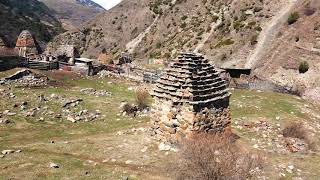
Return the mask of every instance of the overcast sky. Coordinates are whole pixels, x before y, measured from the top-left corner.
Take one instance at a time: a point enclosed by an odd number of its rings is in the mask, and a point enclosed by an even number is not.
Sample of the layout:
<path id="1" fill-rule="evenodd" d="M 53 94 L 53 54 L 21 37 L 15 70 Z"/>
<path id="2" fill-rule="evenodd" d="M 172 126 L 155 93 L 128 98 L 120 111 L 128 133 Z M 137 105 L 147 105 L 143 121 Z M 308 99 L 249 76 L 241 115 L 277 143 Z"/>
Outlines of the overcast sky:
<path id="1" fill-rule="evenodd" d="M 120 0 L 92 0 L 94 1 L 102 6 L 106 9 L 109 9 L 113 7 L 119 3 L 120 2 L 122 1 Z"/>

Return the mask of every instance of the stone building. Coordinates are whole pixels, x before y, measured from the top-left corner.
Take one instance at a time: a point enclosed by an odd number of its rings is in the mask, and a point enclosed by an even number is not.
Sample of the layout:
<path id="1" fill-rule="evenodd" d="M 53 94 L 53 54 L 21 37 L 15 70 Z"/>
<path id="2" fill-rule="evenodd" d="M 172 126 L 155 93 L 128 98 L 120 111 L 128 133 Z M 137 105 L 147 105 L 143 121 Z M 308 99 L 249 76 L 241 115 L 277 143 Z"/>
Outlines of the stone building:
<path id="1" fill-rule="evenodd" d="M 205 59 L 202 55 L 190 53 L 183 53 L 175 60 L 173 62 L 158 81 L 152 95 L 155 100 L 154 109 L 153 124 L 152 128 L 155 135 L 164 141 L 175 142 L 184 137 L 188 137 L 189 134 L 193 132 L 220 133 L 229 129 L 231 120 L 229 106 L 229 99 L 231 95 L 228 88 L 227 82 L 220 77 L 219 71 Z"/>
<path id="2" fill-rule="evenodd" d="M 11 48 L 7 47 L 3 39 L 0 36 L 0 57 L 8 57 L 17 56 L 18 53 L 17 52 L 14 48 Z"/>
<path id="3" fill-rule="evenodd" d="M 16 44 L 16 48 L 18 51 L 19 56 L 23 57 L 27 57 L 28 54 L 37 54 L 39 53 L 37 49 L 35 41 L 32 35 L 28 30 L 23 30 L 25 31 L 22 31 L 17 40 Z"/>
<path id="4" fill-rule="evenodd" d="M 75 56 L 76 58 L 75 47 L 72 45 L 61 45 L 55 48 L 47 48 L 46 53 L 47 54 L 54 55 L 52 56 L 56 57 L 59 62 L 64 62 L 69 64 L 70 65 L 74 65 L 75 63 Z"/>

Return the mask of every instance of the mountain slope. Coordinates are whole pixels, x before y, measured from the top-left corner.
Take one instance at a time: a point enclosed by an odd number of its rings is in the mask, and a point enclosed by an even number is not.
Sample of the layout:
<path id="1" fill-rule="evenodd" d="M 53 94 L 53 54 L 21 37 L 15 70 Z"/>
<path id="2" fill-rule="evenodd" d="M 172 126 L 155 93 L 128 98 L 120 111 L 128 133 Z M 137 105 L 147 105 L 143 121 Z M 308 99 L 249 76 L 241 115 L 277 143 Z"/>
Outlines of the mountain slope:
<path id="1" fill-rule="evenodd" d="M 89 57 L 97 57 L 104 47 L 116 57 L 121 51 L 128 51 L 133 54 L 136 61 L 147 64 L 150 59 L 170 59 L 175 57 L 179 51 L 195 51 L 205 54 L 216 66 L 224 68 L 252 68 L 253 72 L 259 76 L 290 88 L 297 88 L 301 86 L 308 90 L 320 86 L 319 77 L 320 34 L 319 0 L 265 0 L 261 1 L 251 0 L 218 0 L 206 1 L 180 0 L 176 1 L 166 0 L 125 0 L 113 9 L 96 17 L 80 31 L 66 33 L 56 38 L 53 44 L 68 43 L 76 43 L 81 50 L 82 55 Z M 298 67 L 302 61 L 308 61 L 311 70 L 304 74 L 299 74 Z M 288 24 L 289 16 L 295 12 L 299 14 L 299 20 L 290 25 Z"/>
<path id="2" fill-rule="evenodd" d="M 36 37 L 38 41 L 47 42 L 51 40 L 55 35 L 59 34 L 62 30 L 60 22 L 53 16 L 51 11 L 42 3 L 35 0 L 0 0 L 0 35 L 6 42 L 6 44 L 12 47 L 14 46 L 17 38 L 21 31 L 27 29 L 31 31 Z"/>
<path id="3" fill-rule="evenodd" d="M 155 16 L 149 8 L 149 4 L 152 0 L 124 0 L 119 4 L 115 7 L 109 10 L 104 13 L 100 14 L 94 19 L 85 24 L 81 30 L 77 31 L 70 31 L 60 35 L 56 37 L 50 47 L 54 49 L 61 44 L 74 44 L 78 50 L 83 56 L 90 57 L 97 57 L 101 51 L 105 48 L 110 52 L 117 54 L 126 49 L 126 44 L 143 32 L 151 25 L 155 18 Z"/>
<path id="4" fill-rule="evenodd" d="M 100 13 L 104 11 L 105 11 L 105 9 L 91 0 L 38 0 L 45 4 L 53 11 L 55 16 L 63 23 L 63 27 L 66 29 L 70 30 L 80 28 L 83 23 L 88 21 L 92 19 Z"/>
<path id="5" fill-rule="evenodd" d="M 84 27 L 79 33 L 85 34 L 83 53 L 87 56 L 95 56 L 104 48 L 116 54 L 124 50 L 133 51 L 137 59 L 158 58 L 165 58 L 174 57 L 177 51 L 195 51 L 204 52 L 220 66 L 239 67 L 244 67 L 247 57 L 254 48 L 259 34 L 265 24 L 285 5 L 288 0 L 270 0 L 266 1 L 242 0 L 235 1 L 229 0 L 197 1 L 185 0 L 187 1 L 155 0 L 137 0 L 133 1 L 125 0 L 114 8 L 98 16 Z M 72 37 L 71 34 L 76 32 L 68 32 L 65 37 Z M 66 39 L 63 34 L 59 39 L 66 42 Z"/>
<path id="6" fill-rule="evenodd" d="M 258 62 L 254 63 L 254 72 L 260 76 L 267 78 L 278 84 L 297 89 L 304 93 L 306 96 L 317 97 L 319 100 L 320 94 L 320 19 L 320 2 L 316 0 L 309 1 L 298 1 L 296 5 L 290 13 L 296 13 L 300 16 L 295 23 L 290 24 L 286 23 L 282 25 L 273 41 L 268 48 L 266 53 L 262 55 Z M 307 62 L 309 69 L 306 73 L 299 73 L 299 67 L 302 62 Z"/>

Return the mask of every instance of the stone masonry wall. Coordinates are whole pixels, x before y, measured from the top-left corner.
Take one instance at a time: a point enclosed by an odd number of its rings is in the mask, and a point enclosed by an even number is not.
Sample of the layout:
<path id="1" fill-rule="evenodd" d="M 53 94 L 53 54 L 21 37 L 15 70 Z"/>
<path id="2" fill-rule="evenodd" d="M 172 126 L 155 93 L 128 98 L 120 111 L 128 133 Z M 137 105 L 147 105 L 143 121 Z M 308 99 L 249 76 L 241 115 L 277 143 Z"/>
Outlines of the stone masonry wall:
<path id="1" fill-rule="evenodd" d="M 157 82 L 153 93 L 154 101 L 155 99 L 153 122 L 152 127 L 154 135 L 163 141 L 175 142 L 182 138 L 187 137 L 193 132 L 216 133 L 220 133 L 228 129 L 231 121 L 230 115 L 229 104 L 230 93 L 228 87 L 228 83 L 220 77 L 219 71 L 205 59 L 202 55 L 190 53 L 184 53 L 179 56 L 169 67 Z"/>

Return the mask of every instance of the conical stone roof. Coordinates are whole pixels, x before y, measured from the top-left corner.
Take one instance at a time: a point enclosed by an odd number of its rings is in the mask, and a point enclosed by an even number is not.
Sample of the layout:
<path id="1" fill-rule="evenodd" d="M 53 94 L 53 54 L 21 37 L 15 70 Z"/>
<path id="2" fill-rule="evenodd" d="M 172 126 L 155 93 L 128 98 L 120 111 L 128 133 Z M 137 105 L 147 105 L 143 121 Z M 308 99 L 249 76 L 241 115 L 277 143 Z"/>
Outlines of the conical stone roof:
<path id="1" fill-rule="evenodd" d="M 220 77 L 220 73 L 215 68 L 213 65 L 209 64 L 208 60 L 199 54 L 189 53 L 182 53 L 170 66 L 163 75 L 158 81 L 154 90 L 153 95 L 154 97 L 165 100 L 169 100 L 173 102 L 173 105 L 188 104 L 194 107 L 194 109 L 201 109 L 208 106 L 218 108 L 225 108 L 228 106 L 229 100 L 231 94 L 228 88 L 227 82 Z M 220 103 L 221 102 L 227 102 L 228 105 Z"/>
<path id="2" fill-rule="evenodd" d="M 25 31 L 22 31 L 17 40 L 16 47 L 36 47 L 34 39 L 32 35 L 28 30 L 23 30 Z"/>

